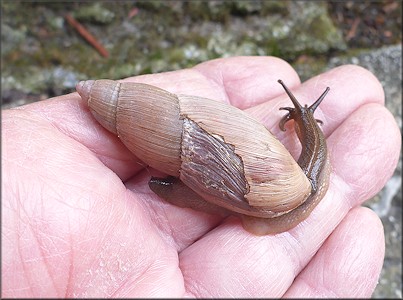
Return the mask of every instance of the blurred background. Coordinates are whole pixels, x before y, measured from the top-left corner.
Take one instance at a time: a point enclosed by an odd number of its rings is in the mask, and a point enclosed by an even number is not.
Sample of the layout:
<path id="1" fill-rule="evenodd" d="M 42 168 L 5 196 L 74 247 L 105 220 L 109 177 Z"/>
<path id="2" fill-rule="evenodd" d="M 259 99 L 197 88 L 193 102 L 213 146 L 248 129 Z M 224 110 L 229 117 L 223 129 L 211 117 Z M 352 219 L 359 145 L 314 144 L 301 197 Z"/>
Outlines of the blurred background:
<path id="1" fill-rule="evenodd" d="M 87 1 L 51 2 L 1 1 L 1 88 L 2 110 L 72 92 L 77 81 L 90 78 L 102 78 L 117 79 L 141 74 L 161 72 L 190 67 L 200 62 L 215 58 L 242 55 L 273 55 L 288 61 L 298 72 L 302 81 L 336 66 L 344 64 L 357 64 L 369 69 L 381 82 L 385 91 L 387 107 L 394 115 L 398 125 L 402 129 L 402 63 L 401 59 L 402 25 L 402 1 L 259 1 L 250 1 Z M 383 270 L 373 298 L 402 298 L 402 228 L 401 157 L 398 168 L 383 190 L 366 204 L 380 216 L 384 224 L 386 237 L 386 252 Z"/>

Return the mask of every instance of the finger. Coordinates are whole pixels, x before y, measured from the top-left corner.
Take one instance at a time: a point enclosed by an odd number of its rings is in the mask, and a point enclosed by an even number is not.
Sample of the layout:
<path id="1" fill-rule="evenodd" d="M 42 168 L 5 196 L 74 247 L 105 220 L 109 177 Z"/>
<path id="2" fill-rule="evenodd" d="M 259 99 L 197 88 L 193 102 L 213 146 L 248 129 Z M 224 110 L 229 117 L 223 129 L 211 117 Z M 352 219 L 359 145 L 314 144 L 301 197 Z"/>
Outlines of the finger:
<path id="1" fill-rule="evenodd" d="M 374 212 L 366 208 L 361 207 L 351 210 L 346 217 L 327 240 L 305 269 L 297 276 L 290 288 L 284 296 L 290 298 L 369 298 L 371 295 L 378 281 L 379 275 L 382 267 L 385 249 L 383 227 L 379 219 Z"/>
<path id="2" fill-rule="evenodd" d="M 292 87 L 299 85 L 300 81 L 298 76 L 294 69 L 287 63 L 283 60 L 275 57 L 234 57 L 226 59 L 225 64 L 219 59 L 206 62 L 196 66 L 195 69 L 201 72 L 217 86 L 225 88 L 225 94 L 228 98 L 231 104 L 239 108 L 243 109 L 254 106 L 280 95 L 283 91 L 277 80 L 280 79 L 286 80 L 289 86 Z"/>
<path id="3" fill-rule="evenodd" d="M 383 106 L 376 104 L 368 104 L 361 107 L 356 111 L 341 125 L 334 131 L 328 139 L 328 147 L 331 157 L 331 162 L 335 174 L 340 179 L 349 187 L 350 191 L 347 195 L 350 200 L 349 205 L 354 206 L 359 205 L 376 194 L 384 186 L 386 182 L 392 175 L 398 161 L 401 145 L 401 138 L 399 129 L 391 113 Z"/>
<path id="4" fill-rule="evenodd" d="M 212 60 L 197 65 L 193 68 L 163 73 L 138 76 L 125 79 L 125 81 L 151 84 L 176 94 L 182 94 L 199 96 L 225 102 L 242 109 L 261 103 L 282 94 L 282 87 L 276 82 L 280 78 L 286 78 L 290 87 L 297 86 L 300 82 L 298 76 L 294 70 L 288 63 L 281 59 L 274 57 L 231 57 Z"/>
<path id="5" fill-rule="evenodd" d="M 365 201 L 368 195 L 379 189 L 392 173 L 398 157 L 400 146 L 398 130 L 395 121 L 385 108 L 377 104 L 368 104 L 355 112 L 335 130 L 328 140 L 331 146 L 330 153 L 332 160 L 333 172 L 329 189 L 325 197 L 307 219 L 291 230 L 282 234 L 258 238 L 247 234 L 242 228 L 238 220 L 228 220 L 181 252 L 181 265 L 189 292 L 199 297 L 206 296 L 205 291 L 210 285 L 218 296 L 226 297 L 235 295 L 239 297 L 245 296 L 276 297 L 283 295 L 292 283 L 295 277 L 308 263 L 330 234 L 352 207 Z M 368 133 L 383 146 L 382 151 L 374 150 L 376 158 L 372 164 L 364 164 L 367 160 L 365 149 L 373 149 L 369 143 Z M 355 181 L 362 171 L 367 173 L 365 178 L 368 182 L 362 182 L 358 185 L 347 179 L 340 170 L 346 169 L 355 163 L 359 168 L 365 166 L 363 170 L 353 169 L 354 174 L 347 178 Z M 218 281 L 224 269 L 226 274 L 225 278 L 234 278 L 234 280 Z M 365 122 L 368 116 L 376 116 L 377 122 Z M 338 145 L 345 145 L 343 151 L 332 149 Z M 374 188 L 368 194 L 364 191 L 369 184 Z M 392 131 L 393 137 L 384 135 L 384 131 Z M 351 126 L 355 126 L 354 135 L 350 136 Z M 393 162 L 386 165 L 383 163 L 391 158 Z"/>

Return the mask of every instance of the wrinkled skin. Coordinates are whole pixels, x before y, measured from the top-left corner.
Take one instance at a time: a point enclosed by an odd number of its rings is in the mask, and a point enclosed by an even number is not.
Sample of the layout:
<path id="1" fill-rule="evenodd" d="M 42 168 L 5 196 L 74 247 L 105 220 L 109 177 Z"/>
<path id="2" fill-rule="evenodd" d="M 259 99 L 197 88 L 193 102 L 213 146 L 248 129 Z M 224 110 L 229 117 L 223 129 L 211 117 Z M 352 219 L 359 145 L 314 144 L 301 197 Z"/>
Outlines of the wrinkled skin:
<path id="1" fill-rule="evenodd" d="M 314 116 L 322 120 L 331 158 L 332 171 L 328 193 L 307 219 L 291 230 L 274 236 L 256 237 L 243 230 L 239 219 L 232 217 L 225 218 L 174 206 L 160 199 L 149 190 L 147 183 L 151 175 L 162 175 L 142 165 L 118 140 L 99 125 L 76 93 L 58 97 L 2 112 L 2 297 L 318 297 L 369 297 L 376 286 L 384 258 L 384 236 L 382 224 L 375 213 L 360 205 L 381 189 L 394 170 L 400 149 L 400 134 L 393 117 L 384 107 L 384 95 L 381 85 L 370 72 L 357 66 L 346 65 L 312 78 L 302 84 L 294 70 L 284 61 L 271 57 L 236 57 L 209 61 L 186 70 L 129 78 L 125 80 L 152 84 L 175 93 L 197 95 L 228 102 L 245 110 L 263 123 L 286 145 L 294 157 L 298 157 L 300 146 L 290 123 L 286 132 L 279 131 L 278 122 L 284 114 L 277 108 L 290 105 L 288 97 L 276 80 L 282 79 L 302 103 L 311 104 L 328 86 L 332 89 Z"/>

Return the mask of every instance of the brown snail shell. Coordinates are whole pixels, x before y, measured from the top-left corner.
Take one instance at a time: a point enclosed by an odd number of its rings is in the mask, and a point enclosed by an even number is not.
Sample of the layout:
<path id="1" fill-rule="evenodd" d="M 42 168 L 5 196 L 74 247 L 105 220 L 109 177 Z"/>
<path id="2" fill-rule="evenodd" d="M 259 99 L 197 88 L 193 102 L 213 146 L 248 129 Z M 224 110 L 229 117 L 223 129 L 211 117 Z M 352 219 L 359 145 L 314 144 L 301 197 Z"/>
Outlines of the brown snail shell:
<path id="1" fill-rule="evenodd" d="M 206 201 L 238 214 L 261 218 L 271 218 L 280 216 L 289 212 L 301 205 L 311 193 L 312 188 L 311 183 L 301 168 L 281 143 L 261 124 L 244 112 L 230 105 L 197 96 L 176 95 L 148 84 L 121 82 L 110 80 L 90 80 L 77 83 L 77 90 L 84 101 L 86 101 L 92 113 L 101 125 L 118 136 L 128 149 L 148 165 L 171 176 L 177 177 L 187 186 Z"/>

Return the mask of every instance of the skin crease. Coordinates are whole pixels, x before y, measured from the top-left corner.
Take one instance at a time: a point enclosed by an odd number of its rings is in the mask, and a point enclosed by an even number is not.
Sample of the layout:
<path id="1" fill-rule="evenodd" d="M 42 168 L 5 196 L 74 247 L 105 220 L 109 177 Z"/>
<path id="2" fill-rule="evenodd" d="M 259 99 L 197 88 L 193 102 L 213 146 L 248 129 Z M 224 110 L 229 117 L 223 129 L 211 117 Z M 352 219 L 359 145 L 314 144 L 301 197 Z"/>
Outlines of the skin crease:
<path id="1" fill-rule="evenodd" d="M 244 109 L 266 125 L 297 158 L 300 148 L 291 126 L 281 133 L 277 123 L 285 113 L 277 109 L 289 105 L 289 99 L 277 82 L 278 77 L 284 79 L 298 100 L 309 105 L 328 85 L 332 89 L 314 115 L 322 121 L 331 159 L 332 171 L 328 193 L 306 220 L 288 232 L 272 236 L 256 237 L 246 232 L 236 217 L 224 218 L 173 206 L 154 196 L 147 186 L 150 176 L 162 176 L 153 170 L 146 168 L 124 148 L 120 142 L 97 123 L 75 93 L 2 112 L 2 197 L 2 297 L 183 297 L 370 297 L 377 283 L 384 256 L 384 240 L 382 223 L 374 213 L 360 205 L 380 190 L 395 168 L 400 150 L 400 133 L 393 117 L 383 106 L 384 97 L 381 85 L 371 73 L 357 66 L 343 66 L 319 75 L 301 84 L 294 70 L 282 60 L 271 57 L 235 57 L 205 62 L 191 69 L 132 78 L 127 80 L 152 84 L 176 93 L 191 94 L 226 101 Z"/>

